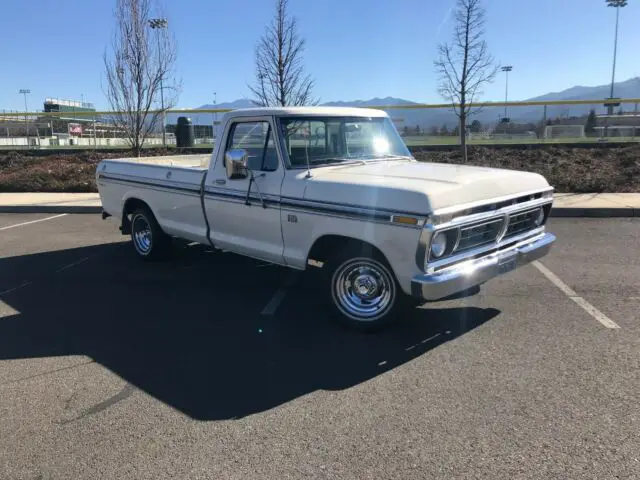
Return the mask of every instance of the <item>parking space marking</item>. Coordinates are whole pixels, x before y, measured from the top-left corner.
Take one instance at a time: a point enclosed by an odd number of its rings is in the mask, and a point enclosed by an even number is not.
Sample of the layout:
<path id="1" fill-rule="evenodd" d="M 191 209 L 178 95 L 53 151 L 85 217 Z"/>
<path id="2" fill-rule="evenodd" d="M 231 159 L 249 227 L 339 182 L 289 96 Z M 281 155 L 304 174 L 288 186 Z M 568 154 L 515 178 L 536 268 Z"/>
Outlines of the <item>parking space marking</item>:
<path id="1" fill-rule="evenodd" d="M 569 298 L 582 308 L 604 326 L 611 329 L 620 329 L 619 325 L 617 324 L 578 294 L 573 290 L 558 277 L 538 261 L 534 261 L 533 265 L 544 275 Z"/>
<path id="2" fill-rule="evenodd" d="M 63 214 L 55 215 L 53 216 L 44 218 L 21 223 L 7 226 L 3 227 L 0 227 L 0 231 L 27 225 L 35 223 L 41 222 L 58 218 L 68 215 L 69 214 Z"/>
<path id="3" fill-rule="evenodd" d="M 55 273 L 59 273 L 63 271 L 78 265 L 92 258 L 92 256 L 87 256 L 89 257 L 84 257 L 78 260 L 64 266 L 56 270 Z M 0 292 L 0 296 L 10 293 L 32 284 L 32 281 L 27 281 L 22 284 L 15 287 L 10 288 L 4 291 Z"/>
<path id="4" fill-rule="evenodd" d="M 17 290 L 29 285 L 33 282 L 30 281 L 28 281 L 18 286 L 10 288 L 10 289 L 0 292 L 0 296 L 6 294 L 10 293 Z"/>
<path id="5" fill-rule="evenodd" d="M 78 265 L 88 260 L 91 257 L 85 257 L 66 265 L 56 270 L 56 273 L 58 273 Z"/>
<path id="6" fill-rule="evenodd" d="M 261 312 L 261 315 L 274 315 L 278 307 L 287 294 L 289 288 L 294 284 L 297 279 L 299 275 L 299 271 L 292 271 L 282 287 L 276 291 L 274 295 Z"/>

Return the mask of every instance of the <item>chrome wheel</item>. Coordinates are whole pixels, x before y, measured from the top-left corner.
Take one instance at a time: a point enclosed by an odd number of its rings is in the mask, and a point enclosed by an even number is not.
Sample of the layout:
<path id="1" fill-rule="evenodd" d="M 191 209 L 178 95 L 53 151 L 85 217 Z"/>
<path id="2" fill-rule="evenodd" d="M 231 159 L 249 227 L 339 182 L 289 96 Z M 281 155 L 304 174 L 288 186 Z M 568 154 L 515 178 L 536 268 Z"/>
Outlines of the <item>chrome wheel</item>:
<path id="1" fill-rule="evenodd" d="M 395 300 L 396 292 L 396 286 L 391 273 L 384 265 L 377 261 L 369 258 L 357 258 L 348 260 L 335 270 L 332 280 L 332 296 L 336 305 L 345 316 L 358 321 L 372 322 L 379 319 L 390 311 Z"/>
<path id="2" fill-rule="evenodd" d="M 152 231 L 148 220 L 141 214 L 139 214 L 134 216 L 131 227 L 132 237 L 135 249 L 137 250 L 139 254 L 145 256 L 149 254 L 152 248 Z"/>

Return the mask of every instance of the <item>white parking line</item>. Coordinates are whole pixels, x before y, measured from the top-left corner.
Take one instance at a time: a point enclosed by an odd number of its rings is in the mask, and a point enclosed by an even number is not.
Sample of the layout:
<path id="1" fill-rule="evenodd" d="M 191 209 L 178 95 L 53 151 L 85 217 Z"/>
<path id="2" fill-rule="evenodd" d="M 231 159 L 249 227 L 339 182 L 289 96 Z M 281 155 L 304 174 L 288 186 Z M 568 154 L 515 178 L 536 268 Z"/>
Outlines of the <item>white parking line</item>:
<path id="1" fill-rule="evenodd" d="M 84 257 L 76 261 L 66 265 L 56 270 L 56 273 L 58 273 L 83 263 L 93 256 L 87 256 L 89 257 Z M 10 293 L 32 284 L 32 281 L 27 281 L 22 284 L 11 288 L 4 291 L 0 292 L 0 296 Z"/>
<path id="2" fill-rule="evenodd" d="M 274 315 L 278 307 L 287 294 L 289 288 L 294 284 L 297 279 L 299 275 L 299 271 L 292 271 L 282 287 L 276 291 L 274 295 L 268 303 L 261 312 L 261 315 Z"/>
<path id="3" fill-rule="evenodd" d="M 617 329 L 621 327 L 579 295 L 552 272 L 539 262 L 534 260 L 533 265 L 567 296 L 603 325 L 608 328 L 613 329 Z"/>
<path id="4" fill-rule="evenodd" d="M 33 282 L 28 281 L 20 285 L 1 292 L 0 291 L 0 296 L 15 291 L 31 284 Z"/>
<path id="5" fill-rule="evenodd" d="M 78 260 L 76 261 L 66 265 L 56 270 L 56 273 L 58 273 L 78 265 L 88 260 L 91 257 L 85 257 Z"/>
<path id="6" fill-rule="evenodd" d="M 61 214 L 45 218 L 21 223 L 7 226 L 3 227 L 0 227 L 0 231 L 27 225 L 35 223 L 41 222 L 58 218 L 68 215 L 68 214 L 64 213 L 66 214 Z"/>

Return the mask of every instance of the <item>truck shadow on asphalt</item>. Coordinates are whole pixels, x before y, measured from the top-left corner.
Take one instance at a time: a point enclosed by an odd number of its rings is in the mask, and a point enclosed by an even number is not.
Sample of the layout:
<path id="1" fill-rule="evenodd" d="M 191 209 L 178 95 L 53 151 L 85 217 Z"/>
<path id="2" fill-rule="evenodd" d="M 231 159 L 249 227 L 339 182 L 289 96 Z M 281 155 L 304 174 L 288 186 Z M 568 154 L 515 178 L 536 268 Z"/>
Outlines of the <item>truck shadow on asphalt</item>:
<path id="1" fill-rule="evenodd" d="M 398 325 L 382 333 L 367 336 L 346 330 L 329 321 L 314 292 L 302 287 L 294 287 L 273 317 L 259 314 L 290 272 L 235 255 L 210 252 L 205 247 L 180 245 L 172 260 L 150 265 L 133 258 L 129 245 L 109 244 L 0 259 L 0 293 L 19 285 L 25 286 L 0 295 L 0 299 L 18 313 L 0 315 L 0 360 L 85 354 L 128 382 L 128 389 L 85 412 L 93 415 L 128 397 L 138 389 L 198 420 L 234 419 L 271 409 L 317 390 L 340 390 L 350 388 L 395 368 L 479 326 L 499 314 L 498 310 L 469 307 L 414 310 Z"/>

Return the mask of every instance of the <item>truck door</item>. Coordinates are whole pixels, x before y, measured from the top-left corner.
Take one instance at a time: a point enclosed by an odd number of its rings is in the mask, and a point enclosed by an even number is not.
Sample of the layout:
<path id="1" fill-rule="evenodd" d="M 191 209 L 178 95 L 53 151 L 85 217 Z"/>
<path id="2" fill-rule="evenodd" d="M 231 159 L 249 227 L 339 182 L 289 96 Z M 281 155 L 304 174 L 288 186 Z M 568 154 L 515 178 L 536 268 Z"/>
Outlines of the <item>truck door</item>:
<path id="1" fill-rule="evenodd" d="M 230 121 L 225 128 L 213 169 L 207 177 L 205 188 L 204 207 L 209 222 L 211 241 L 219 248 L 277 263 L 283 263 L 283 239 L 282 235 L 279 204 L 284 173 L 284 167 L 280 159 L 275 131 L 275 124 L 272 117 L 238 117 Z M 251 180 L 251 175 L 240 179 L 228 179 L 226 172 L 224 155 L 230 149 L 244 149 L 248 154 L 250 167 L 254 179 L 247 202 L 247 194 Z"/>

